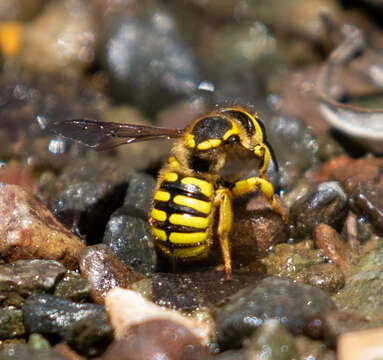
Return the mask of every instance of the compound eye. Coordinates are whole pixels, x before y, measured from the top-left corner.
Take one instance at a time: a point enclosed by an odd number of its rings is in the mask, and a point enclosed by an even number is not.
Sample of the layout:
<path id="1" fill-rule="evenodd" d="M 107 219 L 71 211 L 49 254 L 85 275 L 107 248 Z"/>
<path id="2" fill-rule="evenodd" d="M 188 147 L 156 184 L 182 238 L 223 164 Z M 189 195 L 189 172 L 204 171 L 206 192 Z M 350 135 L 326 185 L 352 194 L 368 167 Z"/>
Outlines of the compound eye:
<path id="1" fill-rule="evenodd" d="M 228 143 L 232 144 L 236 144 L 240 143 L 240 136 L 237 134 L 233 135 L 232 135 L 225 141 Z"/>

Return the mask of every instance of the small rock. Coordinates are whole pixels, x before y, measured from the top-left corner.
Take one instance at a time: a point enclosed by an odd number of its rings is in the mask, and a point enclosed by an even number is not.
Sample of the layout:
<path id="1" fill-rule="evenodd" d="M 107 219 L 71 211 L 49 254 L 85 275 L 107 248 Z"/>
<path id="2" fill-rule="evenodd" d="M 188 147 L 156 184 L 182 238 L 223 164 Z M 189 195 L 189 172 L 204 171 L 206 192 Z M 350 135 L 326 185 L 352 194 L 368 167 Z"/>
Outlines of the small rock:
<path id="1" fill-rule="evenodd" d="M 337 232 L 330 226 L 325 224 L 321 224 L 314 228 L 313 236 L 316 246 L 323 251 L 323 254 L 327 257 L 333 262 L 342 268 L 343 268 L 347 265 L 348 261 L 349 248 L 345 242 Z"/>
<path id="2" fill-rule="evenodd" d="M 269 319 L 264 321 L 264 322 L 254 334 L 250 338 L 246 347 L 248 354 L 256 359 L 268 358 L 278 360 L 289 360 L 297 358 L 294 342 L 294 338 L 281 324 L 277 319 Z"/>
<path id="3" fill-rule="evenodd" d="M 153 195 L 156 184 L 155 179 L 151 176 L 144 173 L 137 173 L 139 174 L 132 175 L 129 180 L 128 190 L 124 199 L 124 205 L 130 208 L 140 209 L 145 215 L 149 214 L 151 208 Z"/>
<path id="4" fill-rule="evenodd" d="M 337 346 L 337 359 L 342 360 L 357 360 L 361 359 L 366 360 L 370 360 L 379 359 L 383 357 L 383 350 L 381 345 L 383 337 L 383 328 L 377 328 L 373 329 L 355 332 L 351 332 L 341 335 L 338 341 Z"/>
<path id="5" fill-rule="evenodd" d="M 334 264 L 326 263 L 321 264 L 316 264 L 306 269 L 302 275 L 303 281 L 307 284 L 314 286 L 330 293 L 334 293 L 344 287 L 345 281 L 345 277 L 342 271 Z"/>
<path id="6" fill-rule="evenodd" d="M 4 350 L 0 351 L 0 359 L 5 360 L 27 360 L 25 359 L 32 360 L 69 360 L 64 357 L 57 352 L 52 349 L 34 349 L 27 345 L 23 345 L 19 344 L 21 345 L 16 345 Z"/>
<path id="7" fill-rule="evenodd" d="M 18 260 L 12 263 L 4 265 L 0 265 L 0 301 L 5 305 L 10 305 L 18 307 L 23 307 L 24 299 L 34 292 L 51 292 L 59 279 L 65 274 L 66 270 L 62 264 L 54 260 Z"/>
<path id="8" fill-rule="evenodd" d="M 360 181 L 355 187 L 351 194 L 351 203 L 355 212 L 359 215 L 364 216 L 380 231 L 383 231 L 383 185 L 377 185 L 371 182 L 366 182 Z"/>
<path id="9" fill-rule="evenodd" d="M 83 302 L 91 295 L 92 287 L 90 283 L 78 273 L 72 271 L 68 271 L 65 275 L 57 284 L 54 291 L 54 295 L 69 300 L 76 302 Z M 81 254 L 78 258 L 80 259 Z"/>
<path id="10" fill-rule="evenodd" d="M 89 303 L 83 304 L 74 303 L 64 299 L 51 295 L 46 295 L 36 294 L 30 296 L 27 300 L 24 307 L 24 323 L 27 330 L 30 334 L 34 332 L 53 337 L 58 336 L 69 343 L 73 344 L 76 349 L 86 352 L 86 355 L 94 356 L 104 350 L 109 343 L 112 337 L 113 331 L 109 323 L 108 317 L 103 306 Z M 83 332 L 90 336 L 83 336 Z"/>
<path id="11" fill-rule="evenodd" d="M 113 327 L 115 331 L 115 338 L 118 340 L 123 340 L 126 333 L 131 327 L 152 321 L 166 320 L 186 328 L 197 337 L 201 341 L 207 343 L 207 339 L 210 329 L 204 324 L 195 322 L 194 320 L 185 317 L 176 311 L 164 309 L 143 298 L 138 294 L 133 291 L 119 288 L 115 288 L 108 293 L 105 299 L 105 304 Z"/>
<path id="12" fill-rule="evenodd" d="M 8 308 L 0 308 L 0 340 L 8 339 L 18 337 L 25 335 L 25 329 L 23 323 L 23 314 L 22 310 L 6 307 Z"/>
<path id="13" fill-rule="evenodd" d="M 144 276 L 127 266 L 116 257 L 109 247 L 103 244 L 86 247 L 79 255 L 79 261 L 81 274 L 92 284 L 92 299 L 97 303 L 102 304 L 107 293 L 107 292 L 116 287 L 128 288 L 134 282 L 144 279 Z"/>
<path id="14" fill-rule="evenodd" d="M 54 350 L 56 351 L 63 356 L 67 360 L 86 360 L 86 358 L 80 355 L 71 348 L 68 344 L 64 343 L 60 343 L 54 346 Z"/>
<path id="15" fill-rule="evenodd" d="M 230 236 L 231 240 L 231 250 L 233 262 L 233 267 L 237 264 L 245 265 L 265 256 L 271 247 L 283 242 L 286 242 L 288 237 L 288 229 L 281 216 L 273 211 L 270 201 L 268 201 L 262 196 L 256 196 L 246 197 L 242 199 L 237 199 L 234 203 L 234 214 L 233 227 Z"/>
<path id="16" fill-rule="evenodd" d="M 49 341 L 44 337 L 40 334 L 38 334 L 34 333 L 30 335 L 28 341 L 28 345 L 34 349 L 50 349 L 51 347 Z"/>
<path id="17" fill-rule="evenodd" d="M 176 30 L 176 25 L 174 19 L 164 11 L 150 15 L 147 20 L 126 18 L 123 17 L 117 21 L 110 22 L 104 33 L 105 42 L 102 51 L 106 70 L 110 78 L 110 87 L 113 95 L 123 101 L 129 100 L 147 108 L 154 109 L 162 108 L 166 105 L 182 97 L 187 97 L 197 90 L 197 86 L 200 81 L 199 67 L 193 53 L 187 46 Z"/>
<path id="18" fill-rule="evenodd" d="M 41 15 L 28 25 L 25 31 L 25 36 L 23 44 L 23 53 L 21 58 L 24 66 L 28 69 L 44 73 L 65 73 L 68 75 L 80 75 L 85 68 L 94 60 L 95 52 L 95 32 L 94 25 L 91 18 L 90 5 L 79 1 L 66 1 L 48 3 Z"/>
<path id="19" fill-rule="evenodd" d="M 290 219 L 294 226 L 292 229 L 292 237 L 306 238 L 312 238 L 312 232 L 316 226 L 322 223 L 330 225 L 336 228 L 341 227 L 345 219 L 347 211 L 347 196 L 346 194 L 338 182 L 326 182 L 313 186 L 309 192 L 297 200 L 292 206 L 290 210 Z"/>
<path id="20" fill-rule="evenodd" d="M 180 359 L 187 360 L 207 359 L 208 352 L 207 347 L 202 345 L 200 339 L 195 336 L 188 328 L 178 323 L 163 319 L 161 320 L 152 320 L 131 326 L 124 334 L 122 339 L 114 342 L 108 349 L 101 359 L 106 360 L 116 360 L 122 358 L 128 360 L 143 359 L 162 358 L 172 360 L 176 360 Z"/>
<path id="21" fill-rule="evenodd" d="M 226 304 L 221 308 L 217 310 L 216 317 L 216 324 L 218 336 L 218 342 L 225 348 L 231 348 L 240 347 L 246 339 L 250 337 L 254 331 L 263 323 L 265 319 L 276 318 L 279 322 L 285 326 L 294 334 L 299 334 L 303 331 L 306 321 L 314 316 L 322 313 L 326 311 L 333 310 L 335 306 L 329 296 L 319 289 L 305 284 L 295 284 L 290 281 L 277 278 L 266 278 L 258 283 L 256 286 L 250 286 L 237 292 L 236 294 L 229 298 Z"/>
<path id="22" fill-rule="evenodd" d="M 107 224 L 103 241 L 121 261 L 135 270 L 147 276 L 153 273 L 157 266 L 157 255 L 154 246 L 149 223 L 147 217 L 141 218 L 142 211 L 135 209 L 128 209 L 125 207 L 120 207 L 110 218 Z"/>
<path id="23" fill-rule="evenodd" d="M 84 246 L 79 238 L 66 229 L 62 224 L 58 222 L 45 206 L 21 188 L 15 185 L 11 185 L 1 184 L 0 189 L 0 257 L 9 262 L 21 259 L 32 259 L 36 258 L 57 260 L 64 264 L 68 269 L 74 269 L 77 265 L 77 254 Z"/>

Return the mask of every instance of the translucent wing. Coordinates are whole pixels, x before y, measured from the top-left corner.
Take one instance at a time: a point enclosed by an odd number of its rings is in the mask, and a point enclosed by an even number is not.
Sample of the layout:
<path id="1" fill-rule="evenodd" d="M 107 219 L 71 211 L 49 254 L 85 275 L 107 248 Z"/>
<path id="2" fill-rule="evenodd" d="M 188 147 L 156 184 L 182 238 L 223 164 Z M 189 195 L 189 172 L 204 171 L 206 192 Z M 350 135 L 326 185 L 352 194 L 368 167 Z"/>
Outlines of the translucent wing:
<path id="1" fill-rule="evenodd" d="M 127 144 L 135 142 L 159 139 L 168 139 L 180 137 L 183 133 L 183 129 L 162 128 L 153 126 L 133 124 L 128 124 L 108 122 L 100 122 L 95 120 L 81 119 L 75 119 L 56 122 L 48 126 L 48 130 L 69 139 L 77 141 L 85 145 L 98 150 L 107 150 L 112 149 L 120 145 Z"/>

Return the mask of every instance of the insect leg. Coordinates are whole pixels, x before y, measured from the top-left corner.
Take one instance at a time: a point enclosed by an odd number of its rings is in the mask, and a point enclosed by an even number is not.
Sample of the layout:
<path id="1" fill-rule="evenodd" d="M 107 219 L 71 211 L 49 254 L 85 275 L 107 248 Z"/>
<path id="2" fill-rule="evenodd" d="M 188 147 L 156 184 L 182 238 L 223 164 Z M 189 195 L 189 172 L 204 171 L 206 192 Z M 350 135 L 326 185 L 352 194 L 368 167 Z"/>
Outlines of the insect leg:
<path id="1" fill-rule="evenodd" d="M 234 188 L 233 186 L 232 192 L 234 196 L 240 196 L 248 193 L 255 190 L 258 186 L 262 192 L 271 203 L 274 211 L 282 216 L 283 221 L 288 224 L 288 216 L 287 211 L 281 202 L 281 200 L 274 195 L 274 190 L 273 186 L 270 182 L 263 178 L 259 177 L 252 177 L 247 179 L 236 182 Z"/>
<path id="2" fill-rule="evenodd" d="M 231 272 L 232 270 L 231 263 L 230 246 L 229 235 L 232 225 L 232 217 L 231 194 L 230 190 L 226 189 L 218 189 L 214 201 L 219 210 L 219 219 L 217 233 L 218 233 L 224 266 L 226 280 L 231 280 Z"/>

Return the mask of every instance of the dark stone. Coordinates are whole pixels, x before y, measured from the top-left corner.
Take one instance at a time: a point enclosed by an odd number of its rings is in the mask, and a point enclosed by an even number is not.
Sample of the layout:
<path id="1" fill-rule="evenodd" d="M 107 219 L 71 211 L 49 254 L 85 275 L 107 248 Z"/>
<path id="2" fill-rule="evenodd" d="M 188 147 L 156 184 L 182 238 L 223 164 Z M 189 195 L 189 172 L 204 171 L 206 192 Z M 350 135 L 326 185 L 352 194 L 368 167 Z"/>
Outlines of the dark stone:
<path id="1" fill-rule="evenodd" d="M 0 340 L 8 339 L 21 336 L 25 334 L 25 329 L 23 323 L 23 314 L 22 310 L 10 308 L 0 308 Z"/>
<path id="2" fill-rule="evenodd" d="M 216 317 L 216 322 L 218 338 L 218 342 L 225 348 L 233 348 L 240 347 L 243 343 L 266 319 L 275 318 L 295 335 L 301 334 L 307 321 L 317 315 L 336 308 L 330 297 L 321 290 L 312 286 L 297 283 L 296 285 L 290 281 L 277 278 L 267 278 L 254 285 L 241 290 L 228 299 L 227 303 L 221 308 L 217 310 Z"/>
<path id="3" fill-rule="evenodd" d="M 54 291 L 54 295 L 60 297 L 76 302 L 83 302 L 89 298 L 92 288 L 91 284 L 84 278 L 78 273 L 72 271 L 68 271 L 65 275 L 57 284 Z"/>
<path id="4" fill-rule="evenodd" d="M 128 100 L 151 109 L 161 108 L 177 99 L 191 95 L 196 90 L 200 80 L 199 69 L 193 54 L 176 31 L 176 26 L 173 19 L 166 12 L 161 11 L 162 21 L 155 21 L 158 17 L 151 15 L 148 20 L 126 19 L 122 17 L 121 20 L 115 21 L 107 27 L 104 35 L 105 39 L 103 53 L 106 69 L 110 79 L 110 89 L 114 96 L 120 100 L 124 101 Z M 164 22 L 170 22 L 170 26 L 163 26 Z"/>
<path id="5" fill-rule="evenodd" d="M 127 266 L 115 256 L 108 246 L 99 243 L 98 245 L 90 246 L 85 249 L 79 255 L 79 261 L 81 273 L 92 285 L 92 299 L 97 303 L 101 304 L 104 302 L 104 298 L 108 291 L 116 287 L 126 288 L 136 281 L 144 279 L 144 276 Z"/>
<path id="6" fill-rule="evenodd" d="M 356 185 L 351 194 L 351 203 L 353 208 L 358 215 L 365 216 L 378 230 L 383 231 L 383 189 L 377 186 L 371 182 L 365 182 L 361 181 Z"/>
<path id="7" fill-rule="evenodd" d="M 157 255 L 155 251 L 149 223 L 147 218 L 142 218 L 142 210 L 131 208 L 121 207 L 111 216 L 107 224 L 105 233 L 103 243 L 107 245 L 120 260 L 137 271 L 145 275 L 153 273 L 157 265 Z"/>
<path id="8" fill-rule="evenodd" d="M 260 281 L 264 276 L 257 273 L 232 273 L 231 281 L 225 280 L 224 272 L 212 271 L 206 271 L 202 272 L 193 272 L 186 274 L 161 273 L 153 275 L 152 290 L 152 300 L 159 305 L 164 306 L 182 311 L 189 311 L 204 306 L 212 307 L 224 302 L 229 296 L 235 293 L 240 289 Z"/>
<path id="9" fill-rule="evenodd" d="M 79 349 L 86 352 L 86 348 L 93 354 L 100 351 L 100 347 L 108 344 L 113 332 L 112 328 L 109 323 L 105 308 L 101 305 L 87 303 L 83 304 L 74 303 L 64 299 L 51 295 L 34 294 L 29 297 L 26 302 L 24 308 L 24 323 L 27 330 L 30 333 L 36 332 L 55 340 L 62 339 L 69 343 L 72 343 Z M 92 336 L 83 336 L 82 331 L 84 331 Z M 82 343 L 83 340 L 86 344 Z"/>
<path id="10" fill-rule="evenodd" d="M 348 199 L 346 194 L 338 182 L 325 182 L 314 186 L 303 196 L 294 203 L 290 210 L 290 220 L 293 225 L 291 233 L 292 237 L 297 238 L 303 238 L 305 237 L 312 238 L 313 229 L 321 223 L 330 225 L 337 229 L 341 228 L 347 214 L 348 204 Z"/>
<path id="11" fill-rule="evenodd" d="M 62 264 L 54 260 L 19 260 L 12 263 L 4 265 L 0 265 L 0 301 L 5 305 L 11 305 L 19 307 L 23 305 L 23 299 L 35 292 L 51 292 L 59 279 L 65 274 L 66 270 Z"/>

